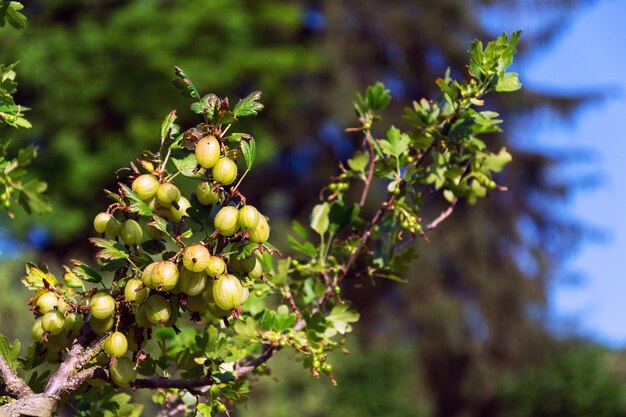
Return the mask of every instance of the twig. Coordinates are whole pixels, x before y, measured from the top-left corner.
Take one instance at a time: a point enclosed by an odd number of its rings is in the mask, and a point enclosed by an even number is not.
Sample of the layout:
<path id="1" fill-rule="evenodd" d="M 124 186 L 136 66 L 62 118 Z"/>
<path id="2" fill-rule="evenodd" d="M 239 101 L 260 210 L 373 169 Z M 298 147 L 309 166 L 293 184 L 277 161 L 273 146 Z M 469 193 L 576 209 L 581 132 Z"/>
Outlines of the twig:
<path id="1" fill-rule="evenodd" d="M 359 206 L 362 208 L 364 206 L 374 174 L 375 157 L 373 145 L 373 139 L 369 130 L 366 133 L 365 140 L 367 145 L 369 156 L 369 166 L 367 178 L 365 180 L 364 188 L 361 195 L 359 202 Z"/>
<path id="2" fill-rule="evenodd" d="M 440 213 L 440 215 L 429 223 L 428 225 L 424 227 L 425 232 L 426 231 L 434 229 L 448 217 L 452 214 L 459 199 L 455 198 L 454 198 L 447 209 Z"/>
<path id="3" fill-rule="evenodd" d="M 297 321 L 296 323 L 303 321 L 303 317 L 301 312 L 297 305 L 296 304 L 288 285 L 283 286 L 283 296 L 288 302 L 291 308 L 296 315 L 297 317 Z"/>

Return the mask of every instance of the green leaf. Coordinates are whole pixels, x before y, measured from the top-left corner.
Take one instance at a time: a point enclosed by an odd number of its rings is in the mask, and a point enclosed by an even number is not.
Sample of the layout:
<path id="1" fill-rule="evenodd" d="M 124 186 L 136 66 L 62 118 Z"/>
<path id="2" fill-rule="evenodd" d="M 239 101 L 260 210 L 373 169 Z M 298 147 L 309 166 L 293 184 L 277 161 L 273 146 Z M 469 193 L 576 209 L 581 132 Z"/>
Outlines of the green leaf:
<path id="1" fill-rule="evenodd" d="M 22 278 L 22 282 L 28 289 L 33 290 L 43 288 L 48 285 L 54 286 L 57 282 L 54 276 L 50 273 L 46 264 L 37 265 L 33 263 L 27 262 L 26 265 L 26 276 Z M 47 284 L 43 284 L 45 280 Z"/>
<path id="2" fill-rule="evenodd" d="M 12 1 L 2 1 L 0 4 L 0 27 L 4 27 L 6 20 L 12 26 L 17 29 L 24 29 L 27 24 L 27 17 L 18 11 L 23 10 L 23 6 L 20 2 Z"/>
<path id="3" fill-rule="evenodd" d="M 211 417 L 212 415 L 212 408 L 209 404 L 203 403 L 199 404 L 198 405 L 196 409 L 203 417 Z"/>
<path id="4" fill-rule="evenodd" d="M 175 121 L 177 117 L 176 112 L 176 110 L 172 110 L 166 117 L 162 123 L 161 128 L 161 138 L 163 139 L 169 137 L 169 135 L 171 131 Z"/>
<path id="5" fill-rule="evenodd" d="M 179 92 L 183 97 L 198 100 L 201 98 L 199 93 L 192 81 L 190 80 L 182 69 L 176 66 L 175 69 L 175 75 L 179 78 L 172 80 L 172 83 Z"/>
<path id="6" fill-rule="evenodd" d="M 134 191 L 125 185 L 119 184 L 126 198 L 132 202 L 129 207 L 132 213 L 137 213 L 142 216 L 151 217 L 153 214 L 150 208 L 147 203 L 142 200 Z"/>
<path id="7" fill-rule="evenodd" d="M 47 189 L 47 183 L 37 180 L 32 180 L 24 184 L 16 184 L 14 187 L 20 191 L 18 201 L 24 208 L 27 213 L 43 213 L 50 212 L 52 209 L 49 199 L 43 194 Z"/>
<path id="8" fill-rule="evenodd" d="M 335 234 L 350 222 L 353 217 L 355 211 L 359 212 L 360 208 L 359 205 L 356 203 L 347 207 L 341 202 L 333 202 L 330 208 L 329 215 L 329 223 L 330 221 L 329 229 L 330 233 Z"/>
<path id="9" fill-rule="evenodd" d="M 254 140 L 248 141 L 241 141 L 241 148 L 244 159 L 247 169 L 250 169 L 256 156 L 256 144 Z"/>
<path id="10" fill-rule="evenodd" d="M 239 100 L 239 102 L 234 106 L 233 112 L 235 117 L 240 117 L 257 115 L 259 111 L 263 109 L 263 104 L 259 102 L 261 95 L 260 91 L 253 92 L 243 99 Z"/>
<path id="11" fill-rule="evenodd" d="M 383 110 L 390 104 L 391 100 L 390 90 L 385 88 L 384 84 L 378 81 L 375 85 L 367 87 L 364 99 L 360 94 L 357 94 L 357 102 L 361 109 L 365 111 L 374 111 L 374 112 Z"/>
<path id="12" fill-rule="evenodd" d="M 355 322 L 359 320 L 359 314 L 355 311 L 349 309 L 349 305 L 345 304 L 338 304 L 332 308 L 331 312 L 326 318 L 332 325 L 340 334 L 344 334 L 351 331 L 352 329 L 349 323 Z"/>
<path id="13" fill-rule="evenodd" d="M 296 220 L 292 220 L 292 230 L 299 235 L 302 239 L 306 239 L 308 236 L 308 232 L 300 222 Z"/>
<path id="14" fill-rule="evenodd" d="M 297 316 L 293 313 L 290 310 L 287 305 L 280 305 L 276 311 L 276 318 L 274 323 L 273 330 L 278 332 L 282 332 L 291 329 L 297 321 Z"/>
<path id="15" fill-rule="evenodd" d="M 172 158 L 172 161 L 176 168 L 184 176 L 190 178 L 198 178 L 202 176 L 201 172 L 196 171 L 198 164 L 194 154 L 192 153 L 188 153 L 185 157 L 181 159 Z"/>
<path id="16" fill-rule="evenodd" d="M 292 249 L 310 256 L 314 256 L 317 254 L 317 250 L 315 246 L 310 242 L 299 243 L 293 236 L 289 235 L 287 238 L 288 242 L 292 248 Z"/>
<path id="17" fill-rule="evenodd" d="M 328 229 L 329 225 L 329 214 L 330 208 L 329 203 L 325 202 L 317 205 L 313 208 L 311 215 L 310 223 L 310 227 L 320 235 L 325 234 Z"/>
<path id="18" fill-rule="evenodd" d="M 17 361 L 19 354 L 21 346 L 19 340 L 15 340 L 13 343 L 9 343 L 8 339 L 4 335 L 0 334 L 0 354 L 7 362 L 11 369 L 15 370 L 17 366 Z"/>
<path id="19" fill-rule="evenodd" d="M 510 153 L 506 149 L 506 148 L 502 148 L 498 154 L 489 154 L 484 157 L 483 167 L 490 171 L 497 172 L 501 172 L 506 165 L 512 161 L 512 157 Z"/>
<path id="20" fill-rule="evenodd" d="M 518 74 L 514 72 L 507 72 L 502 77 L 498 77 L 498 79 L 495 87 L 495 91 L 500 92 L 512 92 L 521 89 L 522 85 L 518 78 Z"/>
<path id="21" fill-rule="evenodd" d="M 70 261 L 73 265 L 71 272 L 76 276 L 82 280 L 87 281 L 93 283 L 98 283 L 102 282 L 102 276 L 96 272 L 93 268 L 81 261 L 76 259 L 71 259 Z"/>
<path id="22" fill-rule="evenodd" d="M 364 173 L 370 159 L 369 154 L 360 151 L 356 151 L 351 159 L 347 159 L 347 163 L 350 169 L 357 172 Z"/>
<path id="23" fill-rule="evenodd" d="M 103 249 L 96 254 L 96 258 L 100 260 L 112 260 L 127 259 L 129 258 L 129 254 L 126 248 L 121 244 L 113 240 L 93 237 L 88 239 L 94 246 Z"/>
<path id="24" fill-rule="evenodd" d="M 410 142 L 410 138 L 407 134 L 403 133 L 397 128 L 392 126 L 387 133 L 387 140 L 380 140 L 379 144 L 381 148 L 385 154 L 393 156 L 397 158 L 406 150 L 407 150 Z"/>

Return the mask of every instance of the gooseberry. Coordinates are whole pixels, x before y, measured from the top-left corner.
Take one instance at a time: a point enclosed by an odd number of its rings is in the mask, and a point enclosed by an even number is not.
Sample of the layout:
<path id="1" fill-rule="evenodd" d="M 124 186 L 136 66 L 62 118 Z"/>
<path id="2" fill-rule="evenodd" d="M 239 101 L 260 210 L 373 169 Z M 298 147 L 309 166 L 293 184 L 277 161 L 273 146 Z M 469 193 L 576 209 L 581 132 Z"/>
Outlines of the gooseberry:
<path id="1" fill-rule="evenodd" d="M 128 342 L 126 337 L 122 332 L 117 331 L 110 334 L 106 339 L 104 343 L 104 349 L 107 354 L 112 357 L 119 357 L 123 356 L 126 352 L 128 348 Z"/>
<path id="2" fill-rule="evenodd" d="M 149 174 L 141 175 L 134 180 L 132 184 L 132 190 L 144 201 L 149 199 L 153 197 L 156 193 L 159 187 L 159 182 L 157 178 L 153 175 Z"/>
<path id="3" fill-rule="evenodd" d="M 97 335 L 102 335 L 106 333 L 113 328 L 114 322 L 114 318 L 112 315 L 103 319 L 99 319 L 92 316 L 90 319 L 90 326 L 93 332 Z"/>
<path id="4" fill-rule="evenodd" d="M 114 363 L 109 366 L 109 370 L 110 376 L 114 383 L 119 386 L 124 387 L 128 387 L 130 383 L 135 381 L 137 375 L 132 362 L 129 358 L 125 357 L 119 357 Z"/>
<path id="5" fill-rule="evenodd" d="M 74 312 L 68 314 L 64 319 L 64 329 L 70 334 L 77 334 L 82 328 L 84 324 L 84 318 L 79 314 Z"/>
<path id="6" fill-rule="evenodd" d="M 220 275 L 224 273 L 226 267 L 225 263 L 222 258 L 215 256 L 211 256 L 206 271 L 207 274 L 212 277 L 215 275 Z"/>
<path id="7" fill-rule="evenodd" d="M 105 319 L 112 316 L 115 310 L 115 302 L 113 298 L 109 294 L 102 292 L 97 292 L 91 299 L 91 309 L 90 311 L 92 316 L 98 319 Z"/>
<path id="8" fill-rule="evenodd" d="M 125 300 L 129 302 L 143 303 L 147 299 L 149 290 L 145 287 L 144 288 L 142 281 L 138 279 L 131 279 L 127 281 L 124 291 Z"/>
<path id="9" fill-rule="evenodd" d="M 205 289 L 207 277 L 205 271 L 195 272 L 190 271 L 186 268 L 182 268 L 180 271 L 180 274 L 178 282 L 177 287 L 182 293 L 192 296 L 199 295 Z"/>
<path id="10" fill-rule="evenodd" d="M 206 269 L 210 261 L 211 256 L 209 252 L 206 247 L 200 244 L 197 244 L 186 247 L 183 253 L 183 264 L 185 268 L 191 271 L 196 272 L 200 272 Z"/>
<path id="11" fill-rule="evenodd" d="M 242 229 L 254 229 L 257 225 L 259 221 L 260 216 L 258 210 L 254 207 L 249 205 L 245 205 L 239 209 L 238 214 L 238 221 Z"/>
<path id="12" fill-rule="evenodd" d="M 227 157 L 222 157 L 224 158 L 220 158 L 212 169 L 212 173 L 214 180 L 222 184 L 227 185 L 232 184 L 235 180 L 237 176 L 237 166 L 235 162 L 231 159 Z"/>
<path id="13" fill-rule="evenodd" d="M 168 291 L 176 287 L 179 277 L 179 272 L 176 264 L 170 261 L 156 262 L 156 265 L 152 268 L 150 283 L 149 287 L 160 290 Z"/>
<path id="14" fill-rule="evenodd" d="M 188 297 L 185 306 L 189 311 L 194 312 L 201 312 L 207 310 L 208 307 L 206 302 L 202 296 L 200 295 L 194 295 L 196 296 L 192 296 Z"/>
<path id="15" fill-rule="evenodd" d="M 56 310 L 53 310 L 48 312 L 43 316 L 41 324 L 44 331 L 48 332 L 53 335 L 59 334 L 63 331 L 64 327 L 64 318 L 63 314 Z"/>
<path id="16" fill-rule="evenodd" d="M 180 190 L 172 183 L 164 183 L 159 185 L 156 195 L 157 201 L 164 207 L 170 207 L 174 203 L 178 202 L 181 196 Z"/>
<path id="17" fill-rule="evenodd" d="M 137 221 L 130 219 L 123 223 L 120 233 L 122 240 L 128 245 L 138 245 L 142 241 L 143 233 L 141 227 Z"/>
<path id="18" fill-rule="evenodd" d="M 266 242 L 269 238 L 270 230 L 269 224 L 264 216 L 260 215 L 258 223 L 256 227 L 252 229 L 249 237 L 250 241 L 261 244 Z"/>
<path id="19" fill-rule="evenodd" d="M 163 297 L 159 295 L 151 295 L 147 300 L 144 305 L 146 317 L 152 324 L 165 324 L 170 318 L 172 314 L 172 309 L 170 303 Z"/>
<path id="20" fill-rule="evenodd" d="M 220 199 L 220 195 L 219 192 L 214 191 L 211 183 L 207 182 L 199 182 L 196 188 L 196 194 L 198 199 L 201 204 L 206 205 L 212 205 L 218 203 Z"/>
<path id="21" fill-rule="evenodd" d="M 165 233 L 153 225 L 152 224 L 148 224 L 146 228 L 147 235 L 152 239 L 156 240 L 161 239 L 165 237 Z"/>
<path id="22" fill-rule="evenodd" d="M 56 295 L 52 292 L 45 292 L 39 296 L 37 300 L 36 304 L 40 312 L 44 314 L 52 310 L 56 307 L 58 303 L 58 299 Z"/>
<path id="23" fill-rule="evenodd" d="M 191 207 L 191 204 L 188 199 L 184 197 L 180 197 L 178 204 L 179 208 L 177 210 L 173 205 L 169 211 L 171 219 L 175 222 L 180 222 L 184 216 L 188 218 L 187 209 Z"/>
<path id="24" fill-rule="evenodd" d="M 32 327 L 31 332 L 34 341 L 41 342 L 43 341 L 43 339 L 45 331 L 43 328 L 42 323 L 42 319 L 41 317 L 37 319 L 36 319 Z"/>
<path id="25" fill-rule="evenodd" d="M 239 229 L 238 216 L 238 211 L 235 207 L 231 206 L 227 206 L 220 209 L 216 215 L 214 221 L 214 225 L 221 235 L 226 236 L 231 236 L 235 234 Z"/>
<path id="26" fill-rule="evenodd" d="M 216 165 L 219 159 L 220 155 L 220 144 L 217 139 L 213 136 L 208 136 L 203 138 L 196 144 L 195 151 L 195 156 L 198 163 L 200 165 L 204 168 L 211 168 Z"/>
<path id="27" fill-rule="evenodd" d="M 229 274 L 221 275 L 213 284 L 213 298 L 216 305 L 224 310 L 231 310 L 241 305 L 243 301 L 244 293 L 243 287 L 239 279 L 233 275 Z"/>

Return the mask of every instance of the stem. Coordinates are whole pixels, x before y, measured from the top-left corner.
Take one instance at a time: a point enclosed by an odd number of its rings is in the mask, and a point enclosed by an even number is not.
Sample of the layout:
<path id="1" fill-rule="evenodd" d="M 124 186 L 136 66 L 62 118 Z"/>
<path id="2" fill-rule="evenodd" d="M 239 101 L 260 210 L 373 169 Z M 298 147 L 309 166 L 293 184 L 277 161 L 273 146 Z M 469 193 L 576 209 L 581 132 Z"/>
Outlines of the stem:
<path id="1" fill-rule="evenodd" d="M 235 186 L 231 191 L 231 193 L 237 190 L 242 181 L 250 170 L 251 169 L 246 169 L 246 170 L 240 178 L 236 185 Z"/>
<path id="2" fill-rule="evenodd" d="M 359 205 L 361 208 L 364 206 L 374 174 L 374 169 L 375 155 L 373 145 L 373 139 L 369 130 L 366 131 L 365 140 L 367 145 L 369 156 L 369 167 L 367 177 L 365 180 L 364 188 L 359 201 Z"/>

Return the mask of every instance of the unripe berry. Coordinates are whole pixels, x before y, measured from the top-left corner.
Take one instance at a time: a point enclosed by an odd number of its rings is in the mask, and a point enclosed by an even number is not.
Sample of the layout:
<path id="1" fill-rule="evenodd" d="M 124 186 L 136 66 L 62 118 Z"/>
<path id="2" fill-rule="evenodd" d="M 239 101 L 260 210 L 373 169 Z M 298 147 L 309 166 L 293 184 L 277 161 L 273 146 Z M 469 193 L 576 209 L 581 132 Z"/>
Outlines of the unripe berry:
<path id="1" fill-rule="evenodd" d="M 161 230 L 150 224 L 148 224 L 146 228 L 147 235 L 152 239 L 155 240 L 161 239 L 165 237 L 165 233 L 161 231 Z"/>
<path id="2" fill-rule="evenodd" d="M 102 335 L 106 333 L 113 328 L 115 320 L 112 315 L 104 319 L 98 319 L 92 316 L 89 321 L 90 322 L 90 326 L 93 332 L 97 335 Z"/>
<path id="3" fill-rule="evenodd" d="M 221 275 L 213 285 L 213 298 L 217 306 L 225 310 L 231 310 L 241 305 L 243 301 L 244 293 L 243 287 L 238 278 L 233 275 L 228 274 L 226 275 Z"/>
<path id="4" fill-rule="evenodd" d="M 170 318 L 172 314 L 171 307 L 170 303 L 163 297 L 159 295 L 151 295 L 148 299 L 144 305 L 146 317 L 153 324 L 165 324 Z"/>
<path id="5" fill-rule="evenodd" d="M 143 233 L 141 227 L 137 221 L 131 219 L 124 222 L 121 228 L 120 234 L 123 241 L 128 245 L 138 245 L 142 241 Z"/>
<path id="6" fill-rule="evenodd" d="M 42 319 L 41 317 L 37 319 L 36 319 L 32 327 L 31 332 L 33 340 L 38 342 L 42 342 L 45 331 L 43 328 L 42 323 Z"/>
<path id="7" fill-rule="evenodd" d="M 225 157 L 220 158 L 212 169 L 212 173 L 214 180 L 224 185 L 228 185 L 233 183 L 237 176 L 237 166 L 235 162 L 229 158 Z"/>
<path id="8" fill-rule="evenodd" d="M 64 327 L 64 318 L 63 314 L 56 310 L 53 310 L 48 312 L 43 316 L 42 321 L 42 327 L 44 331 L 48 332 L 53 335 L 59 334 L 63 331 Z"/>
<path id="9" fill-rule="evenodd" d="M 214 191 L 212 183 L 206 182 L 199 182 L 196 188 L 196 194 L 198 199 L 201 204 L 206 205 L 213 205 L 219 202 L 220 198 L 219 192 Z"/>
<path id="10" fill-rule="evenodd" d="M 36 304 L 40 312 L 44 314 L 52 310 L 57 306 L 58 302 L 58 298 L 54 293 L 50 292 L 45 292 L 39 296 L 37 300 Z"/>
<path id="11" fill-rule="evenodd" d="M 241 273 L 248 273 L 254 269 L 256 262 L 256 257 L 252 256 L 242 259 L 236 259 L 236 255 L 232 254 L 228 266 L 230 271 Z"/>
<path id="12" fill-rule="evenodd" d="M 96 232 L 101 234 L 105 233 L 109 220 L 113 217 L 109 214 L 104 212 L 100 212 L 102 213 L 97 214 L 95 218 L 94 217 L 93 225 Z"/>
<path id="13" fill-rule="evenodd" d="M 268 222 L 264 216 L 260 215 L 258 224 L 255 228 L 251 230 L 249 241 L 261 244 L 266 242 L 268 240 L 270 233 L 270 228 Z"/>
<path id="14" fill-rule="evenodd" d="M 201 294 L 205 287 L 207 278 L 205 271 L 195 272 L 190 271 L 186 268 L 182 268 L 180 271 L 180 275 L 177 287 L 181 292 L 190 296 L 193 296 Z"/>
<path id="15" fill-rule="evenodd" d="M 126 352 L 128 348 L 128 342 L 126 337 L 122 332 L 116 331 L 109 335 L 106 339 L 104 343 L 104 349 L 107 354 L 112 357 L 122 357 Z"/>
<path id="16" fill-rule="evenodd" d="M 64 328 L 69 334 L 73 335 L 77 335 L 82 328 L 84 324 L 84 320 L 81 314 L 75 313 L 69 313 L 64 320 Z"/>
<path id="17" fill-rule="evenodd" d="M 235 234 L 239 229 L 238 216 L 238 211 L 235 207 L 231 206 L 227 206 L 220 209 L 216 215 L 214 221 L 214 225 L 221 235 L 226 236 L 231 236 Z"/>
<path id="18" fill-rule="evenodd" d="M 254 229 L 257 225 L 259 221 L 259 217 L 260 217 L 259 213 L 255 207 L 248 205 L 246 205 L 239 209 L 238 214 L 238 221 L 242 229 Z"/>
<path id="19" fill-rule="evenodd" d="M 94 228 L 96 232 L 101 234 L 107 232 L 105 233 L 114 238 L 115 238 L 120 234 L 121 224 L 113 216 L 107 213 L 103 212 L 97 215 L 94 220 Z"/>
<path id="20" fill-rule="evenodd" d="M 156 195 L 158 202 L 164 207 L 168 207 L 172 206 L 172 203 L 178 202 L 181 196 L 179 189 L 171 183 L 162 183 L 158 188 Z"/>
<path id="21" fill-rule="evenodd" d="M 142 305 L 137 306 L 135 310 L 135 321 L 138 327 L 141 328 L 148 328 L 152 327 L 152 324 L 148 319 L 146 315 L 145 308 L 145 304 L 140 304 Z"/>
<path id="22" fill-rule="evenodd" d="M 164 291 L 168 291 L 176 287 L 179 277 L 179 272 L 176 264 L 170 261 L 162 261 L 156 263 L 151 273 L 151 284 L 150 288 L 152 288 Z"/>
<path id="23" fill-rule="evenodd" d="M 201 295 L 197 295 L 193 296 L 187 297 L 187 301 L 185 305 L 188 311 L 193 312 L 198 312 L 207 311 L 208 307 L 207 303 Z"/>
<path id="24" fill-rule="evenodd" d="M 134 180 L 132 184 L 132 189 L 141 199 L 145 201 L 153 197 L 156 193 L 159 187 L 159 182 L 157 178 L 153 175 L 145 174 L 141 175 Z"/>
<path id="25" fill-rule="evenodd" d="M 124 291 L 124 295 L 127 302 L 135 302 L 139 304 L 144 303 L 148 296 L 148 289 L 144 287 L 139 290 L 137 289 L 143 286 L 142 280 L 137 279 L 131 279 L 127 281 Z"/>
<path id="26" fill-rule="evenodd" d="M 142 272 L 141 277 L 142 282 L 145 287 L 152 288 L 152 289 L 156 288 L 156 284 L 153 285 L 152 280 L 152 275 L 153 271 L 156 266 L 157 262 L 154 262 L 147 265 Z"/>
<path id="27" fill-rule="evenodd" d="M 215 301 L 213 297 L 213 286 L 215 282 L 215 280 L 211 278 L 209 278 L 206 284 L 204 289 L 201 294 L 204 300 L 208 303 L 215 303 Z"/>
<path id="28" fill-rule="evenodd" d="M 200 272 L 206 269 L 209 263 L 211 256 L 209 252 L 206 247 L 200 244 L 196 244 L 186 248 L 183 253 L 183 264 L 185 268 L 193 272 Z"/>
<path id="29" fill-rule="evenodd" d="M 226 310 L 224 310 L 219 307 L 214 303 L 207 303 L 207 308 L 210 314 L 215 317 L 218 318 L 225 318 L 231 315 L 230 311 Z"/>
<path id="30" fill-rule="evenodd" d="M 113 364 L 109 366 L 109 372 L 111 378 L 115 384 L 121 387 L 128 387 L 130 383 L 135 381 L 137 375 L 132 362 L 129 358 L 125 357 L 119 357 Z"/>
<path id="31" fill-rule="evenodd" d="M 188 199 L 184 197 L 179 197 L 178 204 L 179 208 L 177 210 L 174 206 L 170 207 L 170 217 L 173 221 L 177 223 L 181 221 L 183 217 L 188 217 L 187 209 L 191 207 L 191 204 Z"/>
<path id="32" fill-rule="evenodd" d="M 208 136 L 201 139 L 196 145 L 195 152 L 195 156 L 198 163 L 200 165 L 204 168 L 211 168 L 215 166 L 220 156 L 220 144 L 217 139 L 213 136 Z"/>
<path id="33" fill-rule="evenodd" d="M 115 302 L 113 298 L 108 294 L 103 292 L 99 292 L 94 295 L 91 299 L 91 309 L 90 311 L 92 316 L 98 319 L 105 319 L 109 317 L 113 316 L 115 309 Z"/>
<path id="34" fill-rule="evenodd" d="M 205 271 L 211 278 L 215 275 L 220 275 L 224 273 L 226 265 L 222 258 L 215 256 L 211 256 L 207 267 Z"/>
<path id="35" fill-rule="evenodd" d="M 259 279 L 262 277 L 263 273 L 263 265 L 261 261 L 257 256 L 252 256 L 255 260 L 255 262 L 254 266 L 252 270 L 248 272 L 248 276 L 252 279 Z"/>

